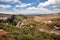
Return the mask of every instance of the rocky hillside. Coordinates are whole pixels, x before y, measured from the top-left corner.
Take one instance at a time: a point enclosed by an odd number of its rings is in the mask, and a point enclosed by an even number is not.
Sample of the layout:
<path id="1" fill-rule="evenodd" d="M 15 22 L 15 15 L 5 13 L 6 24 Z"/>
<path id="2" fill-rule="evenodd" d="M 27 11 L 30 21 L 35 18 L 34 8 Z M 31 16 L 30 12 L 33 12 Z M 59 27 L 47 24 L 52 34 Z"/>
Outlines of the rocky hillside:
<path id="1" fill-rule="evenodd" d="M 0 30 L 3 30 L 3 33 L 1 35 L 5 34 L 3 35 L 10 34 L 6 36 L 6 37 L 10 39 L 13 38 L 11 39 L 18 40 L 60 40 L 60 14 L 43 14 L 45 15 L 32 16 L 26 16 L 28 17 L 20 15 L 15 15 L 11 21 L 9 23 L 9 19 L 8 22 L 4 21 L 3 20 L 0 24 Z M 1 37 L 1 39 L 2 40 L 2 38 L 5 39 L 5 38 Z M 10 37 L 11 37 L 12 38 L 10 38 Z"/>
<path id="2" fill-rule="evenodd" d="M 31 16 L 27 19 L 27 23 L 28 23 L 33 26 L 33 27 L 35 27 L 41 31 L 53 33 L 59 35 L 60 35 L 60 13 L 56 13 L 58 14 L 48 14 L 37 16 Z M 29 23 L 29 22 L 30 22 L 31 23 Z M 34 24 L 35 25 L 33 25 L 33 24 Z"/>

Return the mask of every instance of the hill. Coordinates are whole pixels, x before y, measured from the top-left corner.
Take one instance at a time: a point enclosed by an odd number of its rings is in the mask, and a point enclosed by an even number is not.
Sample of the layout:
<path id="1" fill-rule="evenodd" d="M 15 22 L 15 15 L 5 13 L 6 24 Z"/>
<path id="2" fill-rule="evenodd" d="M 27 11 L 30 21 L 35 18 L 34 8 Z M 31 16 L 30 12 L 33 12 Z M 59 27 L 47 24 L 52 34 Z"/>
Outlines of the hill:
<path id="1" fill-rule="evenodd" d="M 0 23 L 0 29 L 1 29 L 9 33 L 11 37 L 15 40 L 60 40 L 60 14 L 45 14 L 47 15 L 34 16 L 28 16 L 28 17 L 21 15 L 15 15 L 12 20 L 11 19 L 9 23 L 9 19 L 7 22 L 4 21 Z M 19 27 L 16 26 L 17 24 L 18 26 Z M 1 40 L 2 40 L 2 39 L 1 38 Z"/>
<path id="2" fill-rule="evenodd" d="M 56 13 L 58 14 L 45 14 L 38 16 L 31 16 L 27 19 L 27 23 L 28 23 L 34 27 L 35 27 L 41 31 L 53 33 L 60 35 L 60 13 Z"/>

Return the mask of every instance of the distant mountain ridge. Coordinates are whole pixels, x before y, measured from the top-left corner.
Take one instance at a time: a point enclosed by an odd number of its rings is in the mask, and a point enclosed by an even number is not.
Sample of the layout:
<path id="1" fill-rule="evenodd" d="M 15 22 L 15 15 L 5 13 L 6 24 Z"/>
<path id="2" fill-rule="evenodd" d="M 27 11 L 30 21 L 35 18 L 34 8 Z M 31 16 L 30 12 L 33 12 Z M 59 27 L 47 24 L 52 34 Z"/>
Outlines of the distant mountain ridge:
<path id="1" fill-rule="evenodd" d="M 39 13 L 34 14 L 36 13 L 28 14 L 19 14 L 15 13 L 17 14 L 9 13 L 0 13 L 0 14 L 4 14 L 15 15 L 19 15 L 30 16 L 34 16 L 39 15 L 37 16 L 41 15 L 45 15 L 45 13 L 43 14 L 41 13 L 37 14 Z M 58 13 L 46 13 L 49 14 L 60 14 Z"/>

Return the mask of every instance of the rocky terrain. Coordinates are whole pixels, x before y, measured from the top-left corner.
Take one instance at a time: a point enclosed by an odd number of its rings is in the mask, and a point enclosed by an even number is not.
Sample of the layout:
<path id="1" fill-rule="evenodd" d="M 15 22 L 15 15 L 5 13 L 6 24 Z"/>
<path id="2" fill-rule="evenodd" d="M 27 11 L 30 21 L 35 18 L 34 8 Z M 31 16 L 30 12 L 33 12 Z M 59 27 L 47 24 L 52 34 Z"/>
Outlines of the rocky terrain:
<path id="1" fill-rule="evenodd" d="M 9 33 L 5 31 L 0 29 L 0 40 L 13 40 L 13 39 Z"/>
<path id="2" fill-rule="evenodd" d="M 7 19 L 7 21 L 6 20 L 3 20 L 2 21 L 0 20 L 0 30 L 3 31 L 1 35 L 3 35 L 3 34 L 6 35 L 7 39 L 10 37 L 12 37 L 12 40 L 14 39 L 14 40 L 40 40 L 41 39 L 41 40 L 60 40 L 60 13 L 56 13 L 56 14 L 43 14 L 43 15 L 35 15 L 35 16 L 23 16 L 23 15 L 15 15 L 11 17 L 10 15 L 10 18 Z M 6 33 L 11 35 L 6 35 Z M 3 17 L 4 15 L 2 15 Z M 2 17 L 0 17 L 1 19 Z M 11 40 L 11 38 L 9 40 Z M 7 17 L 8 17 L 8 16 Z M 4 19 L 4 18 L 3 19 Z M 1 29 L 2 29 L 2 30 Z M 3 31 L 4 30 L 4 31 Z M 3 37 L 2 38 L 3 38 Z M 4 38 L 5 39 L 5 38 Z M 2 39 L 1 40 L 2 40 Z"/>

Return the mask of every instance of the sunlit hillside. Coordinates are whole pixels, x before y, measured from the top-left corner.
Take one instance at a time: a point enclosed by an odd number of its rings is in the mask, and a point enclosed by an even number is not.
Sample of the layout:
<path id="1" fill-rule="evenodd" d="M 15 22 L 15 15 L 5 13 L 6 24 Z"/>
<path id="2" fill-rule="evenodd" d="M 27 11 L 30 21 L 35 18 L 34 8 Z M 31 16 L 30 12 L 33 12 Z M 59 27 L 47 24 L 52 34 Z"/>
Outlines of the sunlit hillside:
<path id="1" fill-rule="evenodd" d="M 11 38 L 10 39 L 12 40 L 60 40 L 60 14 L 44 14 L 39 16 L 28 16 L 28 17 L 27 16 L 23 16 L 23 15 L 13 15 L 9 17 L 6 15 L 7 17 L 4 16 L 2 13 L 2 16 L 0 18 L 4 17 L 3 19 L 0 20 L 0 30 L 6 31 L 7 33 L 9 33 L 10 36 L 11 36 Z M 2 37 L 2 38 L 5 38 L 0 35 L 0 39 Z M 5 20 L 3 20 L 4 18 L 6 18 Z M 7 34 L 6 36 L 8 36 Z M 9 37 L 8 38 L 6 37 L 8 39 Z M 3 33 L 5 33 L 3 32 Z M 3 40 L 1 39 L 1 40 Z M 7 17 L 8 17 L 8 18 Z M 12 38 L 12 39 L 11 38 Z"/>

